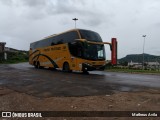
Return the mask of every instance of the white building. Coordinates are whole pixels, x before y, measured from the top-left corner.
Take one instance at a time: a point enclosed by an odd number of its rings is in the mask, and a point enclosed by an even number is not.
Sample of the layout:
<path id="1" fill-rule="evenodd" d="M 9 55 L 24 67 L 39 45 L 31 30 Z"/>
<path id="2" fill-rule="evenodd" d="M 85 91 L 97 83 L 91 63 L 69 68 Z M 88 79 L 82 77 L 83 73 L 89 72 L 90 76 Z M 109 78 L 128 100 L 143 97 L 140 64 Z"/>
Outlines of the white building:
<path id="1" fill-rule="evenodd" d="M 138 65 L 142 65 L 142 63 L 134 62 L 133 63 L 131 59 L 131 62 L 128 62 L 128 66 L 133 66 Z"/>
<path id="2" fill-rule="evenodd" d="M 147 66 L 159 66 L 160 64 L 159 62 L 146 62 L 147 64 Z"/>

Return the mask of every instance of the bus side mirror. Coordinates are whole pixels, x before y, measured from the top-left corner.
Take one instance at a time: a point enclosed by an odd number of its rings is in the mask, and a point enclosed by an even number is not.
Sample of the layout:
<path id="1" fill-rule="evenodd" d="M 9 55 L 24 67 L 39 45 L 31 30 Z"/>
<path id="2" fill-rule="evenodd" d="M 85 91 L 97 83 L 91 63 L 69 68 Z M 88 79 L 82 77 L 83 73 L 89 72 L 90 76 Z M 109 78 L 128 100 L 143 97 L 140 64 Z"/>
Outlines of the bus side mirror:
<path id="1" fill-rule="evenodd" d="M 116 65 L 117 63 L 117 39 L 116 38 L 112 38 L 111 43 L 111 61 L 112 65 Z"/>

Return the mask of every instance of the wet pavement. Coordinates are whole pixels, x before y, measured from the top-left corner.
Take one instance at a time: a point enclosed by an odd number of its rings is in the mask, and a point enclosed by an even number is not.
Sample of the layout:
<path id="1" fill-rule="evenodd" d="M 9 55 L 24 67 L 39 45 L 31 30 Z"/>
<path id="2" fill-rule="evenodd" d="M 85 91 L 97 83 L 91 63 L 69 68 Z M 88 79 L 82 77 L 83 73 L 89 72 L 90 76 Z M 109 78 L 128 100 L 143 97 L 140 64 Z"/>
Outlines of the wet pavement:
<path id="1" fill-rule="evenodd" d="M 60 71 L 56 71 L 45 69 L 36 69 L 32 66 L 27 63 L 19 63 L 21 64 L 4 65 L 0 65 L 0 86 L 9 88 L 10 89 L 23 93 L 31 95 L 38 97 L 42 97 L 63 96 L 84 96 L 103 95 L 112 94 L 117 91 L 142 91 L 145 89 L 159 89 L 160 87 L 160 76 L 158 75 L 135 74 L 125 73 L 108 72 L 102 71 L 94 71 L 87 75 L 80 73 L 67 73 Z"/>

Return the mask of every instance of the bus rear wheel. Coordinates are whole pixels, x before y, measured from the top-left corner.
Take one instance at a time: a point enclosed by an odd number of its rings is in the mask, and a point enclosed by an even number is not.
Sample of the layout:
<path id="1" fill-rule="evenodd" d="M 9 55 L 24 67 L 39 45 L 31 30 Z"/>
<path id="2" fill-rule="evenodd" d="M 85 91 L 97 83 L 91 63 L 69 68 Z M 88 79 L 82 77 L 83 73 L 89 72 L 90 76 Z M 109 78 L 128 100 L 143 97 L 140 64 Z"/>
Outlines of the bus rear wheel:
<path id="1" fill-rule="evenodd" d="M 68 62 L 65 62 L 63 65 L 63 71 L 66 72 L 71 72 Z"/>
<path id="2" fill-rule="evenodd" d="M 40 64 L 41 63 L 37 62 L 37 68 L 40 69 Z"/>
<path id="3" fill-rule="evenodd" d="M 40 62 L 38 61 L 36 65 L 37 70 L 38 69 L 42 69 L 43 67 L 44 66 L 40 66 Z"/>

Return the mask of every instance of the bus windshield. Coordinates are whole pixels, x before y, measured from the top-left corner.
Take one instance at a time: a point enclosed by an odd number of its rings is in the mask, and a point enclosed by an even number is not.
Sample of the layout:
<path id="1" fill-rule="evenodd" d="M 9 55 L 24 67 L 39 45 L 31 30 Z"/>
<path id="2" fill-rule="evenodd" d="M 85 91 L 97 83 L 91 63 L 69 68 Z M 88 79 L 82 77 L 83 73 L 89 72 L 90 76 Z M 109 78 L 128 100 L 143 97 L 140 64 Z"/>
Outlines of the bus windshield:
<path id="1" fill-rule="evenodd" d="M 81 42 L 77 42 L 69 44 L 70 53 L 74 56 L 77 57 L 89 60 L 105 60 L 105 52 L 104 45 L 92 44 L 85 43 Z"/>
<path id="2" fill-rule="evenodd" d="M 94 60 L 105 60 L 105 52 L 104 45 L 99 45 L 91 44 L 87 44 L 87 47 L 83 50 L 85 50 L 84 53 L 84 57 L 85 59 Z"/>
<path id="3" fill-rule="evenodd" d="M 79 30 L 81 35 L 81 38 L 84 39 L 89 40 L 87 41 L 101 42 L 102 42 L 102 40 L 99 34 L 95 32 L 87 30 Z"/>
<path id="4" fill-rule="evenodd" d="M 94 44 L 82 42 L 78 41 L 80 42 L 73 42 L 69 44 L 69 48 L 72 55 L 78 57 L 89 60 L 105 60 L 105 52 L 104 45 Z M 81 29 L 79 30 L 81 37 L 81 39 L 86 39 L 87 41 L 98 42 L 102 42 L 102 40 L 99 34 L 95 32 L 87 30 L 83 30 Z"/>

